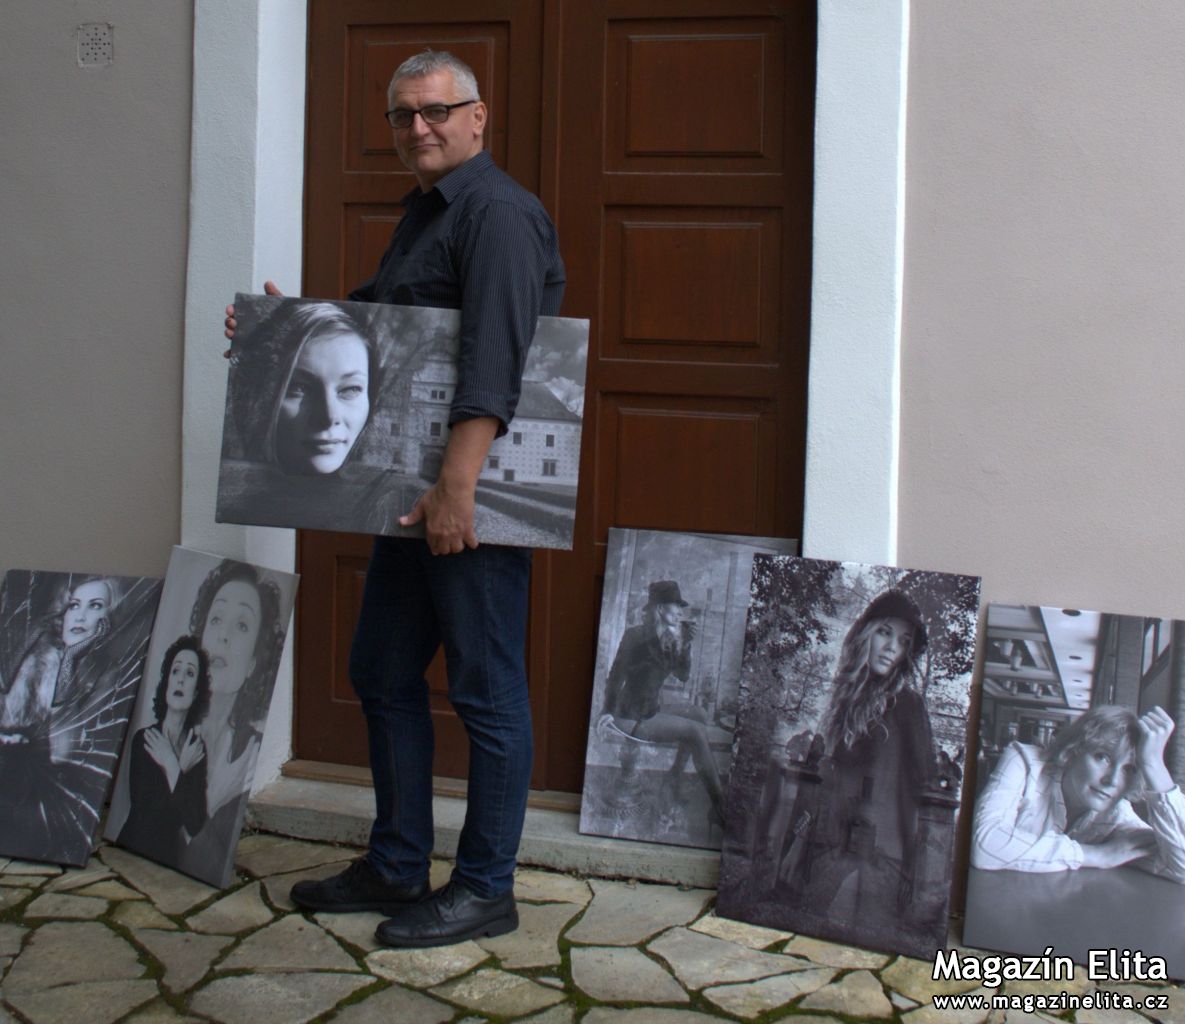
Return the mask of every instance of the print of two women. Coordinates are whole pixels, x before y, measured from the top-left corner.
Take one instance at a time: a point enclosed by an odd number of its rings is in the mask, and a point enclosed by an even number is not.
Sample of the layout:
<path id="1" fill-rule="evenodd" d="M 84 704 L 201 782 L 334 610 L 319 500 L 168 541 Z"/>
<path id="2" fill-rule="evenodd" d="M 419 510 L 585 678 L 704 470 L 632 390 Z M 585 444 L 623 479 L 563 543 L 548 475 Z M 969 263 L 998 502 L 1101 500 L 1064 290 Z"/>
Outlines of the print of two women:
<path id="1" fill-rule="evenodd" d="M 153 705 L 154 722 L 138 731 L 132 739 L 129 772 L 130 810 L 117 839 L 123 845 L 218 885 L 231 858 L 260 744 L 271 688 L 283 644 L 279 589 L 250 565 L 226 559 L 208 574 L 199 588 L 190 617 L 189 631 L 170 646 L 162 662 Z"/>

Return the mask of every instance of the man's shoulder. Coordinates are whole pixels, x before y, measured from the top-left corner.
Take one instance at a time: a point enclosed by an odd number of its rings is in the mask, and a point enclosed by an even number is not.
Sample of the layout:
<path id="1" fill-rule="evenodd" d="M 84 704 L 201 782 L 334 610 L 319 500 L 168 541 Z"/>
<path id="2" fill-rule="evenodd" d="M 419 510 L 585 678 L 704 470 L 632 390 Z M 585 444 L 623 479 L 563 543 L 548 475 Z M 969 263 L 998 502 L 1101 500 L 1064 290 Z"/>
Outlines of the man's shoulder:
<path id="1" fill-rule="evenodd" d="M 463 204 L 471 212 L 494 203 L 504 203 L 534 215 L 547 216 L 541 200 L 495 164 L 488 154 L 483 153 L 474 158 L 475 166 L 464 190 L 456 197 L 456 201 Z"/>

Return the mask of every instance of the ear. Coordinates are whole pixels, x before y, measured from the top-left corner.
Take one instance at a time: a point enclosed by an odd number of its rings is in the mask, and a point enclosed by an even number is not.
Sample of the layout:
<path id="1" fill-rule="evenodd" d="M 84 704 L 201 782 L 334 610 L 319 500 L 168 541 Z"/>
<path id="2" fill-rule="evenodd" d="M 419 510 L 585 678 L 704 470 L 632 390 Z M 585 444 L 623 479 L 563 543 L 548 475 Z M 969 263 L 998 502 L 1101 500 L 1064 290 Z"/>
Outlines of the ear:
<path id="1" fill-rule="evenodd" d="M 473 115 L 475 133 L 479 135 L 483 132 L 487 120 L 488 114 L 487 108 L 483 101 L 478 101 L 473 108 Z"/>

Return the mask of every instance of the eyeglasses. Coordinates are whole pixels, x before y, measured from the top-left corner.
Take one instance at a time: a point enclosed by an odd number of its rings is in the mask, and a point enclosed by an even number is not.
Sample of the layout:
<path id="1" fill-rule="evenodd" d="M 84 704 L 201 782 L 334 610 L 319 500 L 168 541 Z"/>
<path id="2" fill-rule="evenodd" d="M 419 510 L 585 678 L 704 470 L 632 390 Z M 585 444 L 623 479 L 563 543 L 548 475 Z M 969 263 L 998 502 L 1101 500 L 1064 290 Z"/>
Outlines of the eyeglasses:
<path id="1" fill-rule="evenodd" d="M 447 121 L 453 109 L 479 102 L 475 98 L 457 103 L 447 104 L 432 104 L 416 109 L 397 108 L 386 112 L 385 117 L 392 128 L 399 129 L 406 129 L 412 125 L 415 115 L 419 114 L 427 124 L 439 124 Z"/>

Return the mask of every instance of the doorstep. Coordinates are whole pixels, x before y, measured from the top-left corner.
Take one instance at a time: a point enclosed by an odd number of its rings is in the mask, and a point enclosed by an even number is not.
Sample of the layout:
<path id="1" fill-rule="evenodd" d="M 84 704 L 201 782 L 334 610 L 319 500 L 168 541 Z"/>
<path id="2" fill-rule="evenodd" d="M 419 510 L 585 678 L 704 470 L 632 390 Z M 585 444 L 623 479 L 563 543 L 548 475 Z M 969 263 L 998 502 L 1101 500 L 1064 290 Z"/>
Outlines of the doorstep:
<path id="1" fill-rule="evenodd" d="M 719 852 L 579 834 L 579 814 L 571 811 L 528 806 L 519 858 L 521 864 L 597 877 L 628 878 L 715 889 L 718 876 Z M 373 793 L 370 787 L 284 776 L 255 794 L 248 805 L 247 824 L 253 828 L 292 837 L 365 846 L 373 817 Z M 443 857 L 454 857 L 465 810 L 465 799 L 437 794 L 433 801 L 436 841 L 434 853 Z"/>

